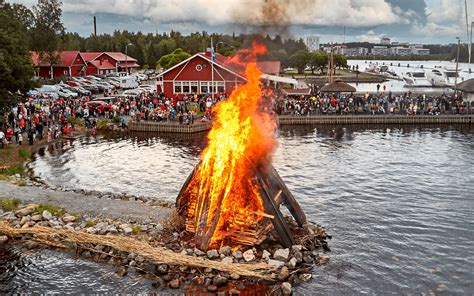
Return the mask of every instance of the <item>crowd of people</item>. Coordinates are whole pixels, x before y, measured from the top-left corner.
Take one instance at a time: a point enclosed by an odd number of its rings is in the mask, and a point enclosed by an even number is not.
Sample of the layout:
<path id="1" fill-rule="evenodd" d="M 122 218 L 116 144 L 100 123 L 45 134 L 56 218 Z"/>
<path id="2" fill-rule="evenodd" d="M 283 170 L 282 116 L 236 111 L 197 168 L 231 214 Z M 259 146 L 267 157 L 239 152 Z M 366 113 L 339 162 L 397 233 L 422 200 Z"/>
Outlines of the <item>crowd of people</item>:
<path id="1" fill-rule="evenodd" d="M 167 98 L 162 94 L 145 92 L 137 97 L 106 97 L 98 101 L 88 97 L 63 99 L 65 98 L 54 99 L 45 97 L 27 98 L 4 114 L 3 127 L 0 131 L 0 148 L 6 144 L 14 142 L 21 145 L 26 139 L 30 145 L 36 140 L 47 136 L 48 141 L 52 141 L 64 135 L 69 135 L 74 133 L 78 122 L 94 133 L 98 122 L 101 118 L 112 120 L 126 129 L 128 120 L 137 121 L 149 121 L 179 124 L 193 124 L 196 120 L 209 122 L 212 118 L 212 107 L 226 97 L 222 95 L 214 96 L 191 96 Z M 415 95 L 408 93 L 401 95 L 395 95 L 384 93 L 357 95 L 340 95 L 322 94 L 306 96 L 290 97 L 278 96 L 274 102 L 274 111 L 280 115 L 292 115 L 299 116 L 333 114 L 378 114 L 437 115 L 443 113 L 450 113 L 461 114 L 470 112 L 470 107 L 463 101 L 461 96 L 444 94 L 436 96 L 430 95 Z"/>
<path id="2" fill-rule="evenodd" d="M 393 95 L 390 93 L 383 93 L 371 94 L 367 93 L 364 95 L 348 95 L 336 96 L 332 94 L 323 94 L 307 96 L 289 97 L 279 97 L 275 102 L 274 108 L 276 113 L 280 115 L 294 115 L 298 116 L 332 114 L 395 114 L 418 115 L 459 114 L 464 114 L 471 111 L 469 103 L 463 101 L 462 96 L 458 96 L 453 94 L 431 95 L 406 93 L 403 95 Z"/>

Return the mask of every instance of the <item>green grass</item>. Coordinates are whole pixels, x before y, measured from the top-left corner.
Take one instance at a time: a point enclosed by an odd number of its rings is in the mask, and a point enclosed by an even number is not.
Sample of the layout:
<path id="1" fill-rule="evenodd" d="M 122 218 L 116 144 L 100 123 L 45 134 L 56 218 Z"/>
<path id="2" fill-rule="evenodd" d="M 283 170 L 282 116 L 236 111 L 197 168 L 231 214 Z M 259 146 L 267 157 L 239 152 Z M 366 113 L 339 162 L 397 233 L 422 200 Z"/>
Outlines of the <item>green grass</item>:
<path id="1" fill-rule="evenodd" d="M 87 228 L 92 227 L 96 225 L 96 222 L 92 220 L 87 220 L 84 227 Z"/>
<path id="2" fill-rule="evenodd" d="M 27 186 L 27 183 L 24 181 L 18 181 L 14 184 L 17 186 L 22 187 Z"/>
<path id="3" fill-rule="evenodd" d="M 0 208 L 5 211 L 14 211 L 18 209 L 18 207 L 21 203 L 21 201 L 17 199 L 7 198 L 3 199 L 0 199 Z"/>
<path id="4" fill-rule="evenodd" d="M 0 174 L 9 175 L 21 174 L 20 175 L 24 174 L 24 170 L 25 170 L 23 166 L 16 166 L 6 169 L 4 169 L 0 170 Z"/>
<path id="5" fill-rule="evenodd" d="M 31 155 L 30 151 L 29 151 L 25 149 L 21 149 L 21 147 L 18 151 L 20 157 L 26 160 L 27 159 L 28 159 Z"/>
<path id="6" fill-rule="evenodd" d="M 138 225 L 134 224 L 136 225 L 132 225 L 132 233 L 135 234 L 139 234 L 141 231 L 141 229 Z"/>
<path id="7" fill-rule="evenodd" d="M 36 211 L 41 214 L 46 210 L 52 214 L 52 215 L 57 217 L 61 217 L 65 214 L 65 210 L 57 207 L 50 204 L 41 204 L 37 207 Z"/>

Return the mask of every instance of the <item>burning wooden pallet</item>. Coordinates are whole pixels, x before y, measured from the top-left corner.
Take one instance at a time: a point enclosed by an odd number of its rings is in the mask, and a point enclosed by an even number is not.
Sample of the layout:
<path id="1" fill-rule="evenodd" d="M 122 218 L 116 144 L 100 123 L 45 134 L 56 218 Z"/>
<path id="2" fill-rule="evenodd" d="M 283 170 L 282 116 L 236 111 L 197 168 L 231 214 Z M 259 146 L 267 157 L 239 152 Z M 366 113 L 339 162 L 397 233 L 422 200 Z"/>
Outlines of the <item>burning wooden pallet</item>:
<path id="1" fill-rule="evenodd" d="M 239 219 L 247 219 L 254 217 L 254 221 L 260 221 L 250 226 L 245 222 L 240 223 L 246 226 L 221 234 L 227 240 L 235 244 L 247 245 L 251 246 L 260 244 L 266 239 L 268 234 L 273 230 L 279 235 L 280 241 L 285 247 L 289 247 L 294 244 L 294 238 L 280 210 L 280 205 L 284 204 L 288 209 L 300 227 L 306 222 L 306 217 L 300 206 L 295 199 L 273 166 L 269 166 L 266 170 L 260 167 L 254 169 L 254 183 L 257 187 L 266 212 L 260 212 L 246 213 L 246 217 L 233 217 L 233 223 L 239 225 Z M 200 221 L 191 216 L 190 218 L 189 213 L 194 213 L 196 205 L 196 198 L 192 195 L 197 193 L 193 191 L 190 185 L 195 176 L 199 166 L 199 163 L 188 177 L 182 187 L 178 195 L 176 202 L 176 206 L 180 214 L 186 217 L 186 221 L 185 226 L 187 231 L 195 234 L 196 240 L 196 246 L 201 249 L 207 250 L 210 239 L 207 233 L 201 231 L 196 232 L 196 228 L 195 221 Z"/>

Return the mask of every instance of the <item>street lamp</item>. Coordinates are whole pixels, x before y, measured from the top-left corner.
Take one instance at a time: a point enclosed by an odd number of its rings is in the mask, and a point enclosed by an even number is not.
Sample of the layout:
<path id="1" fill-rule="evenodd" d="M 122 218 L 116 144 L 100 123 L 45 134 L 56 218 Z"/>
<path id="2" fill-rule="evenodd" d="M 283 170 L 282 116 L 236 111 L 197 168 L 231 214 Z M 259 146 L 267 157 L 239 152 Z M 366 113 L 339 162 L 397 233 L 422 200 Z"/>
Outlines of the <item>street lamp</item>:
<path id="1" fill-rule="evenodd" d="M 125 55 L 126 55 L 125 60 L 126 66 L 125 64 L 126 68 L 126 72 L 128 76 L 128 46 L 132 46 L 133 45 L 132 43 L 128 43 L 125 47 Z"/>
<path id="2" fill-rule="evenodd" d="M 458 67 L 459 61 L 460 45 L 460 37 L 456 37 L 457 41 L 458 39 L 457 53 L 456 64 L 456 68 L 455 85 L 455 93 L 457 96 L 457 89 Z"/>

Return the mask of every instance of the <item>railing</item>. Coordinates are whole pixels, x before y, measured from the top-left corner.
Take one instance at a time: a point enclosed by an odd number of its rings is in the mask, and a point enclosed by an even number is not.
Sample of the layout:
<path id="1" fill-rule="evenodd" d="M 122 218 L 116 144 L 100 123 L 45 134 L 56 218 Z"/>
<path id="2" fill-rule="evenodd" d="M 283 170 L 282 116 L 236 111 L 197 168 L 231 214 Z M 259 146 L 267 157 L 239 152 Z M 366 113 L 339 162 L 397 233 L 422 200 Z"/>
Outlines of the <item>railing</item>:
<path id="1" fill-rule="evenodd" d="M 277 116 L 279 125 L 297 125 L 320 124 L 333 124 L 337 125 L 344 124 L 470 124 L 474 123 L 474 115 L 418 115 L 414 116 L 400 115 L 340 115 L 331 116 L 323 115 L 313 115 L 309 116 Z"/>
<path id="2" fill-rule="evenodd" d="M 211 126 L 211 122 L 199 122 L 188 125 L 183 124 L 169 123 L 161 123 L 155 122 L 142 121 L 138 122 L 130 122 L 128 127 L 130 131 L 143 132 L 169 133 L 195 133 L 209 130 Z"/>

